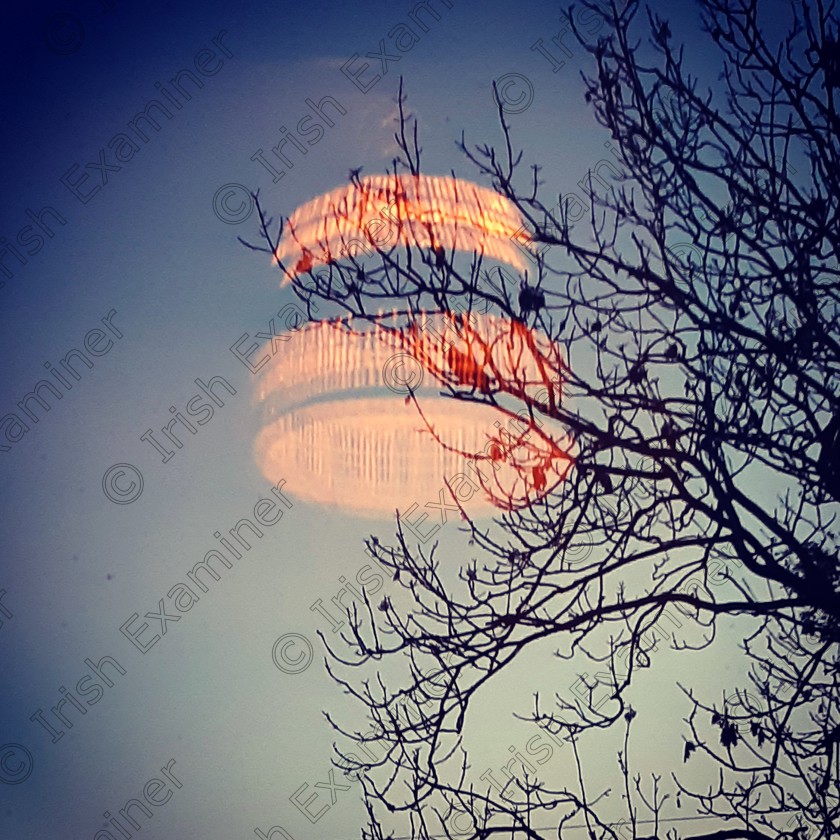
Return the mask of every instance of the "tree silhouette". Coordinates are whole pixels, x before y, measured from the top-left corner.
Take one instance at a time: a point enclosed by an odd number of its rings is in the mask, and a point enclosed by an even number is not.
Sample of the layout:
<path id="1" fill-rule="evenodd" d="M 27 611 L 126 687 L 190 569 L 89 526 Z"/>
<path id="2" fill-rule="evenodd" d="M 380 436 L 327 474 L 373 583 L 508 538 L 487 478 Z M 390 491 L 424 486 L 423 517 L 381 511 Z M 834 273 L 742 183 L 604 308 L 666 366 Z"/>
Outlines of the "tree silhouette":
<path id="1" fill-rule="evenodd" d="M 294 290 L 306 303 L 324 299 L 358 318 L 376 320 L 381 307 L 398 307 L 409 324 L 425 309 L 471 313 L 477 306 L 548 336 L 564 353 L 545 378 L 563 385 L 537 394 L 472 356 L 437 377 L 445 394 L 562 425 L 575 441 L 574 467 L 550 493 L 480 529 L 467 518 L 470 561 L 420 544 L 400 519 L 394 546 L 370 538 L 367 549 L 394 577 L 391 594 L 378 604 L 354 604 L 349 615 L 351 656 L 328 645 L 330 674 L 366 708 L 372 726 L 362 733 L 328 719 L 353 745 L 339 744 L 337 764 L 362 783 L 369 819 L 365 838 L 385 838 L 390 827 L 410 837 L 573 836 L 570 826 L 583 825 L 591 838 L 830 838 L 840 834 L 840 570 L 838 566 L 838 371 L 840 148 L 838 20 L 833 3 L 758 4 L 755 0 L 699 0 L 704 33 L 720 52 L 721 83 L 709 93 L 691 76 L 667 21 L 652 12 L 641 22 L 637 2 L 581 5 L 606 19 L 607 33 L 591 43 L 569 15 L 576 38 L 592 59 L 592 75 L 583 74 L 587 100 L 612 138 L 612 160 L 588 172 L 586 196 L 548 196 L 537 165 L 526 170 L 498 96 L 502 149 L 459 142 L 462 153 L 527 219 L 533 260 L 517 287 L 475 255 L 467 267 L 441 248 L 376 247 L 376 266 L 351 256 L 294 278 Z M 582 676 L 547 703 L 538 693 L 527 719 L 566 749 L 574 771 L 565 787 L 550 788 L 517 757 L 501 781 L 472 771 L 461 736 L 472 705 L 517 658 L 546 645 Z M 657 642 L 666 640 L 686 658 L 711 645 L 723 618 L 742 635 L 743 680 L 721 699 L 702 684 L 681 685 L 687 712 L 684 741 L 673 746 L 673 764 L 645 782 L 633 769 L 633 720 L 657 711 L 628 705 L 630 686 L 649 684 Z M 597 767 L 586 766 L 587 737 L 614 726 L 624 733 L 618 758 L 625 818 L 619 825 Z M 421 172 L 416 122 L 405 114 L 401 87 L 398 171 Z M 714 830 L 666 820 L 692 814 L 716 817 Z M 784 12 L 791 24 L 778 44 L 764 34 Z M 261 214 L 267 251 L 275 254 L 278 238 Z"/>

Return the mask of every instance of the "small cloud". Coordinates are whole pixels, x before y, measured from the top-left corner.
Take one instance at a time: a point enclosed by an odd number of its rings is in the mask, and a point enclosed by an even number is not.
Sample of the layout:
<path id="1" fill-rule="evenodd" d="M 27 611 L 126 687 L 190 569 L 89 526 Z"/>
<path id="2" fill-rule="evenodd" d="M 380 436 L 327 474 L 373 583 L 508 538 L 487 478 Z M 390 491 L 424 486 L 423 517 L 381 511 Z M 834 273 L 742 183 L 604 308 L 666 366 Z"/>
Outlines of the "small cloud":
<path id="1" fill-rule="evenodd" d="M 363 126 L 367 126 L 366 134 L 369 139 L 368 150 L 375 151 L 389 162 L 399 151 L 393 135 L 399 130 L 399 109 L 392 92 L 383 87 L 382 93 L 370 92 L 361 112 L 361 122 Z"/>

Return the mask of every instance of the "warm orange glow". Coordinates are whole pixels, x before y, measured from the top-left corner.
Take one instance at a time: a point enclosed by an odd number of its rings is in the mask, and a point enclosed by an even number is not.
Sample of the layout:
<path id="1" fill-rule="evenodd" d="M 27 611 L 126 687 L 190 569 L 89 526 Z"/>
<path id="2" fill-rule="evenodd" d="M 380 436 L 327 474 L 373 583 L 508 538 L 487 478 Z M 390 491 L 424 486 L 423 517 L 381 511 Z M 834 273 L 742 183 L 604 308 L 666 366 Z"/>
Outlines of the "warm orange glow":
<path id="1" fill-rule="evenodd" d="M 572 460 L 558 449 L 554 457 L 523 421 L 514 421 L 497 429 L 491 420 L 495 413 L 475 404 L 439 400 L 435 406 L 425 405 L 424 414 L 445 447 L 424 429 L 415 407 L 399 399 L 334 400 L 300 408 L 265 427 L 258 436 L 255 448 L 257 461 L 264 475 L 271 480 L 280 475 L 288 477 L 287 491 L 312 503 L 334 505 L 363 516 L 386 517 L 398 509 L 404 514 L 414 505 L 423 510 L 427 502 L 438 504 L 441 492 L 451 506 L 460 501 L 470 516 L 482 516 L 504 509 L 517 509 L 539 499 L 565 475 Z"/>
<path id="2" fill-rule="evenodd" d="M 286 267 L 286 282 L 317 265 L 323 265 L 362 252 L 372 255 L 377 248 L 411 245 L 434 250 L 475 252 L 506 263 L 523 273 L 526 265 L 519 247 L 530 241 L 523 228 L 524 220 L 515 205 L 494 191 L 450 177 L 413 175 L 365 177 L 357 183 L 338 188 L 301 206 L 292 213 L 275 255 Z"/>
<path id="3" fill-rule="evenodd" d="M 563 369 L 559 351 L 544 335 L 521 324 L 486 315 L 465 317 L 435 313 L 420 316 L 408 326 L 386 318 L 377 325 L 364 323 L 349 329 L 349 322 L 319 322 L 291 334 L 282 354 L 262 373 L 258 393 L 266 422 L 255 443 L 256 460 L 266 478 L 286 477 L 289 492 L 313 503 L 338 505 L 359 515 L 386 516 L 413 508 L 420 518 L 427 502 L 436 517 L 442 492 L 449 505 L 460 503 L 471 517 L 523 507 L 543 497 L 564 478 L 572 463 L 572 440 L 547 418 L 532 420 L 524 410 L 517 416 L 483 405 L 440 397 L 441 386 L 448 385 L 460 390 L 513 395 L 548 403 L 549 389 L 559 399 L 557 375 Z"/>
<path id="4" fill-rule="evenodd" d="M 344 321 L 314 323 L 289 335 L 282 351 L 261 374 L 258 395 L 266 420 L 255 445 L 256 460 L 267 479 L 286 478 L 288 491 L 313 503 L 337 505 L 361 515 L 391 516 L 395 509 L 423 517 L 444 499 L 472 516 L 522 508 L 547 495 L 565 477 L 573 462 L 573 442 L 558 424 L 522 409 L 530 403 L 551 407 L 559 400 L 563 365 L 560 349 L 541 333 L 517 321 L 477 314 L 421 313 L 409 321 L 395 313 L 375 323 Z M 363 178 L 302 205 L 291 215 L 275 254 L 286 270 L 286 282 L 317 266 L 400 245 L 432 251 L 439 262 L 447 251 L 475 252 L 525 271 L 523 246 L 529 243 L 518 208 L 498 193 L 451 177 L 386 175 Z M 499 407 L 441 397 L 441 389 L 497 399 Z"/>

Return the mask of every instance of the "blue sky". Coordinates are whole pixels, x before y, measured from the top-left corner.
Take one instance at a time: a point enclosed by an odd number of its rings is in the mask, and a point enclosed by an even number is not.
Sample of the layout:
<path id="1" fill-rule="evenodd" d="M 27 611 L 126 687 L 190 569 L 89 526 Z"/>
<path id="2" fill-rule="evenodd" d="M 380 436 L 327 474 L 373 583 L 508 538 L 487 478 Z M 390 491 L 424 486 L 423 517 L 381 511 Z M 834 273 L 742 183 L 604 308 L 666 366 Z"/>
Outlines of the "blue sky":
<path id="1" fill-rule="evenodd" d="M 583 52 L 567 38 L 573 54 L 559 70 L 530 46 L 559 32 L 559 5 L 551 2 L 433 2 L 441 18 L 365 93 L 340 71 L 350 57 L 394 45 L 389 31 L 407 19 L 413 3 L 183 4 L 68 0 L 67 4 L 32 4 L 12 11 L 2 33 L 4 119 L 0 235 L 27 260 L 3 251 L 2 271 L 2 414 L 7 412 L 73 348 L 101 352 L 68 391 L 3 456 L 0 585 L 10 617 L 0 627 L 0 661 L 4 672 L 0 742 L 25 745 L 35 760 L 31 777 L 17 785 L 0 785 L 0 820 L 8 837 L 93 837 L 104 821 L 173 758 L 183 784 L 139 832 L 144 838 L 252 836 L 280 824 L 297 839 L 356 837 L 363 813 L 354 789 L 345 792 L 314 825 L 288 799 L 295 791 L 326 778 L 332 735 L 319 710 L 344 704 L 319 662 L 300 674 L 284 673 L 272 663 L 273 645 L 285 633 L 299 633 L 318 645 L 315 629 L 325 626 L 310 604 L 331 599 L 367 562 L 361 540 L 373 529 L 386 539 L 393 527 L 297 502 L 252 549 L 144 654 L 119 630 L 136 612 L 142 619 L 226 531 L 271 493 L 250 452 L 260 421 L 254 406 L 255 377 L 229 350 L 240 337 L 266 329 L 268 318 L 294 298 L 267 261 L 241 248 L 235 236 L 254 237 L 254 216 L 240 224 L 225 223 L 213 211 L 225 184 L 259 189 L 269 211 L 282 214 L 345 181 L 350 167 L 377 174 L 390 164 L 399 72 L 420 125 L 425 172 L 473 176 L 454 145 L 463 128 L 471 142 L 499 142 L 490 82 L 504 74 L 525 76 L 534 89 L 532 106 L 511 118 L 515 134 L 554 191 L 568 191 L 603 157 L 606 138 L 582 100 Z M 509 712 L 525 712 L 538 682 L 548 690 L 573 682 L 573 670 L 559 668 L 552 678 L 501 687 L 492 706 L 478 712 L 477 761 L 501 767 L 513 739 L 525 740 Z M 236 394 L 217 388 L 224 403 L 166 464 L 140 436 L 156 430 L 212 377 L 223 377 Z M 51 707 L 106 655 L 125 669 L 56 744 L 30 716 Z M 322 138 L 277 181 L 252 157 L 278 143 L 283 125 L 291 129 L 325 96 L 340 104 Z M 127 126 L 185 68 L 202 83 L 154 128 L 141 140 Z M 143 476 L 143 494 L 133 504 L 113 504 L 102 492 L 103 474 L 115 464 L 132 464 Z M 662 684 L 668 684 L 684 665 L 663 651 Z M 444 539 L 456 557 L 463 548 L 451 523 Z M 671 6 L 690 26 L 690 4 Z M 706 663 L 728 680 L 726 660 Z M 235 211 L 236 192 L 218 212 Z M 668 750 L 650 756 L 671 761 Z"/>

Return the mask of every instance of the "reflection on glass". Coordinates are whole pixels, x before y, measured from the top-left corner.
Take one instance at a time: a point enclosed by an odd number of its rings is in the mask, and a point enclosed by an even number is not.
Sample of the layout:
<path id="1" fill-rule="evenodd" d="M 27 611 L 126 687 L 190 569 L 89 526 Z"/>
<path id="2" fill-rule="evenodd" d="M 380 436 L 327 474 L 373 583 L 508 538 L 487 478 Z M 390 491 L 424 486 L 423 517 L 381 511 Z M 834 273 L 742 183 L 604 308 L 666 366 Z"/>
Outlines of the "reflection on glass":
<path id="1" fill-rule="evenodd" d="M 506 198 L 488 189 L 452 177 L 413 175 L 367 176 L 323 195 L 297 208 L 289 219 L 276 251 L 277 259 L 286 267 L 286 282 L 316 266 L 363 252 L 371 254 L 378 248 L 412 245 L 438 252 L 458 250 L 478 253 L 507 263 L 523 273 L 526 267 L 520 247 L 530 242 L 519 210 Z"/>
<path id="2" fill-rule="evenodd" d="M 472 516 L 521 508 L 543 497 L 565 477 L 572 463 L 572 440 L 554 423 L 524 410 L 525 404 L 553 405 L 561 398 L 563 363 L 559 349 L 545 335 L 516 321 L 478 314 L 420 313 L 408 320 L 394 314 L 371 323 L 349 319 L 314 323 L 289 335 L 283 350 L 262 373 L 257 395 L 265 424 L 254 445 L 257 462 L 267 479 L 286 478 L 288 491 L 310 502 L 339 506 L 360 515 L 381 517 L 446 502 Z M 524 271 L 525 235 L 522 216 L 512 202 L 492 191 L 451 177 L 386 175 L 358 178 L 301 206 L 290 217 L 274 254 L 285 269 L 287 282 L 317 266 L 381 249 L 410 245 L 433 251 L 441 268 L 445 251 L 476 252 Z M 493 395 L 497 408 L 468 400 Z M 440 396 L 446 390 L 464 393 L 468 399 L 457 400 Z"/>
<path id="3" fill-rule="evenodd" d="M 521 410 L 523 396 L 544 405 L 560 398 L 560 351 L 546 336 L 518 322 L 490 316 L 423 313 L 408 325 L 386 317 L 376 324 L 349 320 L 317 322 L 293 333 L 260 380 L 257 397 L 263 409 L 265 425 L 255 442 L 256 461 L 266 478 L 286 477 L 288 491 L 309 502 L 339 506 L 358 515 L 381 517 L 445 502 L 474 516 L 521 508 L 543 497 L 564 478 L 572 463 L 572 441 L 557 425 Z M 440 396 L 447 386 L 466 394 L 494 394 L 502 407 L 507 399 L 520 413 Z"/>

